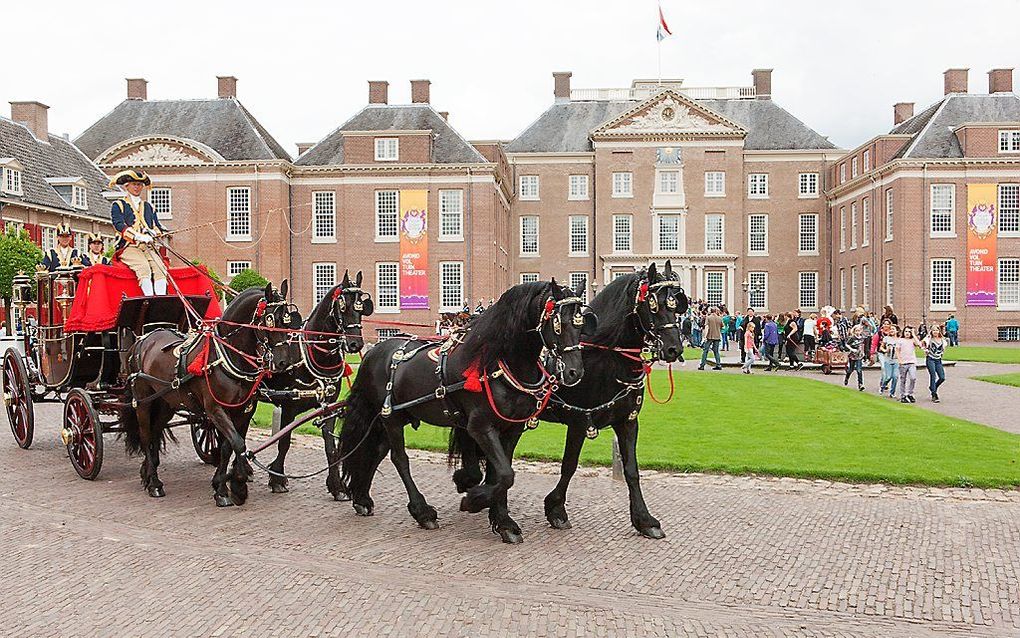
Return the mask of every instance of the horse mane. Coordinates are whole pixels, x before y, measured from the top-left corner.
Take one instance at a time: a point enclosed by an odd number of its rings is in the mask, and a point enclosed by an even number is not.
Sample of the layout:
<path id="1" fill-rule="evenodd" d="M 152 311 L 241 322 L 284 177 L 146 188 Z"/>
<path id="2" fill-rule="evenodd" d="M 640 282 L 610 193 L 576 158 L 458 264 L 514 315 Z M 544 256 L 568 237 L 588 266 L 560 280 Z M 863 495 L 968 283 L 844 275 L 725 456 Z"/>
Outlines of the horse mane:
<path id="1" fill-rule="evenodd" d="M 622 345 L 629 344 L 640 337 L 636 327 L 629 317 L 633 309 L 640 282 L 647 277 L 647 271 L 643 269 L 632 273 L 627 273 L 616 278 L 604 287 L 602 291 L 592 300 L 590 307 L 598 317 L 598 327 L 594 335 L 584 335 L 594 343 L 605 345 Z"/>
<path id="2" fill-rule="evenodd" d="M 333 301 L 333 296 L 337 288 L 341 287 L 344 283 L 338 283 L 329 289 L 320 301 L 315 305 L 305 321 L 305 325 L 312 330 L 317 330 L 327 327 L 324 320 L 330 317 L 329 309 Z"/>
<path id="3" fill-rule="evenodd" d="M 221 317 L 225 320 L 239 323 L 250 323 L 252 319 L 252 314 L 258 301 L 262 299 L 264 292 L 264 288 L 250 288 L 240 292 L 237 296 L 228 303 Z"/>
<path id="4" fill-rule="evenodd" d="M 538 305 L 532 302 L 539 296 L 544 297 L 554 292 L 550 283 L 540 281 L 513 286 L 502 294 L 497 302 L 471 321 L 464 342 L 460 347 L 467 356 L 468 361 L 477 361 L 479 369 L 484 371 L 491 370 L 499 360 L 510 358 L 512 354 L 519 353 L 527 340 L 532 340 L 538 345 L 538 334 L 528 334 L 537 324 L 537 317 L 529 316 L 533 309 Z"/>

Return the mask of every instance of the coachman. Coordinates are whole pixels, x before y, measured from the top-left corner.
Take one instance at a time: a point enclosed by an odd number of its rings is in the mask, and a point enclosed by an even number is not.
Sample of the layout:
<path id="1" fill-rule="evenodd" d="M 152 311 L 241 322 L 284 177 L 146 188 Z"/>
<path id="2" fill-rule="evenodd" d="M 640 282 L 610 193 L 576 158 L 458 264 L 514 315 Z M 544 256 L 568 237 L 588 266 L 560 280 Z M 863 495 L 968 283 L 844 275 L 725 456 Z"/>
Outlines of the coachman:
<path id="1" fill-rule="evenodd" d="M 111 179 L 110 187 L 119 186 L 125 193 L 124 197 L 112 203 L 111 220 L 119 235 L 116 257 L 134 271 L 144 296 L 167 295 L 167 279 L 165 265 L 153 245 L 153 240 L 165 232 L 151 204 L 142 197 L 143 191 L 152 184 L 149 176 L 140 170 L 130 169 L 119 172 Z"/>

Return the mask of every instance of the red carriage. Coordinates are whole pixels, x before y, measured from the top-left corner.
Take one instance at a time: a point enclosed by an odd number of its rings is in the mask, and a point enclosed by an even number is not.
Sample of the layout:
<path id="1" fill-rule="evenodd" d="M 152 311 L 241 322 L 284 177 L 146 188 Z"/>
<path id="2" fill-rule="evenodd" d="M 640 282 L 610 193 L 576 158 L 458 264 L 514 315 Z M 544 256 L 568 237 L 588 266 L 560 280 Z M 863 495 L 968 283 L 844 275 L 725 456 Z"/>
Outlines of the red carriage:
<path id="1" fill-rule="evenodd" d="M 34 278 L 20 273 L 14 280 L 14 302 L 16 313 L 23 318 L 23 351 L 10 347 L 3 356 L 2 386 L 5 409 L 16 443 L 25 450 L 31 446 L 35 431 L 34 403 L 64 402 L 63 425 L 60 434 L 75 471 L 84 479 L 93 480 L 101 470 L 103 459 L 103 433 L 121 431 L 117 415 L 125 405 L 125 353 L 137 338 L 158 327 L 186 328 L 188 311 L 178 295 L 143 297 L 134 274 L 125 265 L 116 262 L 111 265 L 60 268 L 57 272 L 37 272 Z M 196 266 L 170 270 L 173 280 L 194 309 L 208 318 L 220 316 L 220 308 L 207 275 Z M 201 414 L 179 414 L 175 416 L 174 426 L 189 426 L 195 449 L 203 462 L 214 464 L 220 455 L 214 429 Z"/>

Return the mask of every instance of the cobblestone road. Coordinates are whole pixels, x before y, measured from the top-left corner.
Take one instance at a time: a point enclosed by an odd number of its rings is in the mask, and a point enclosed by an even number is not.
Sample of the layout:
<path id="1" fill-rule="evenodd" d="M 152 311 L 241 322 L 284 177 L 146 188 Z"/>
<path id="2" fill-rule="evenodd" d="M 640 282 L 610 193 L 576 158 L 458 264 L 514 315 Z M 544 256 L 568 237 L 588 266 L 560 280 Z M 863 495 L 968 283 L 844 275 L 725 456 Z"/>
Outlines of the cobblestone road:
<path id="1" fill-rule="evenodd" d="M 541 499 L 554 482 L 550 465 L 521 464 L 510 504 L 527 537 L 523 546 L 505 546 L 487 530 L 485 516 L 461 513 L 442 457 L 420 453 L 411 460 L 419 483 L 441 514 L 439 531 L 417 530 L 405 509 L 406 497 L 388 460 L 377 481 L 375 518 L 357 518 L 348 504 L 329 501 L 320 481 L 296 483 L 288 495 L 269 495 L 260 472 L 248 506 L 215 509 L 209 489 L 210 469 L 198 463 L 186 439 L 168 455 L 161 469 L 168 496 L 160 501 L 146 497 L 138 484 L 137 465 L 111 437 L 101 480 L 86 482 L 75 477 L 57 442 L 56 411 L 42 408 L 35 448 L 18 450 L 5 431 L 0 442 L 0 601 L 0 636 L 282 636 L 324 636 L 356 631 L 364 635 L 434 635 L 893 636 L 1020 636 L 1020 492 L 863 486 L 792 480 L 647 473 L 645 495 L 669 536 L 660 542 L 641 538 L 629 527 L 625 489 L 602 470 L 587 470 L 576 479 L 568 503 L 575 529 L 557 532 L 544 524 Z M 292 451 L 292 471 L 320 466 L 319 442 L 304 437 Z"/>

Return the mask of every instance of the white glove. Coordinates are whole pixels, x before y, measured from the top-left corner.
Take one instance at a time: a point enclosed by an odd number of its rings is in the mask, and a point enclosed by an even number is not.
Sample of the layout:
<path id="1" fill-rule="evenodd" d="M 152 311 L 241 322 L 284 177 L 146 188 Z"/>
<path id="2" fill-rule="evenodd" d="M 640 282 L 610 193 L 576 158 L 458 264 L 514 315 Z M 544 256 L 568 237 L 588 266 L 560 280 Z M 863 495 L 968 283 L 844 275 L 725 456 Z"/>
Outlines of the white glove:
<path id="1" fill-rule="evenodd" d="M 144 232 L 140 232 L 134 234 L 134 239 L 136 243 L 145 244 L 152 243 L 153 239 L 151 236 Z"/>

